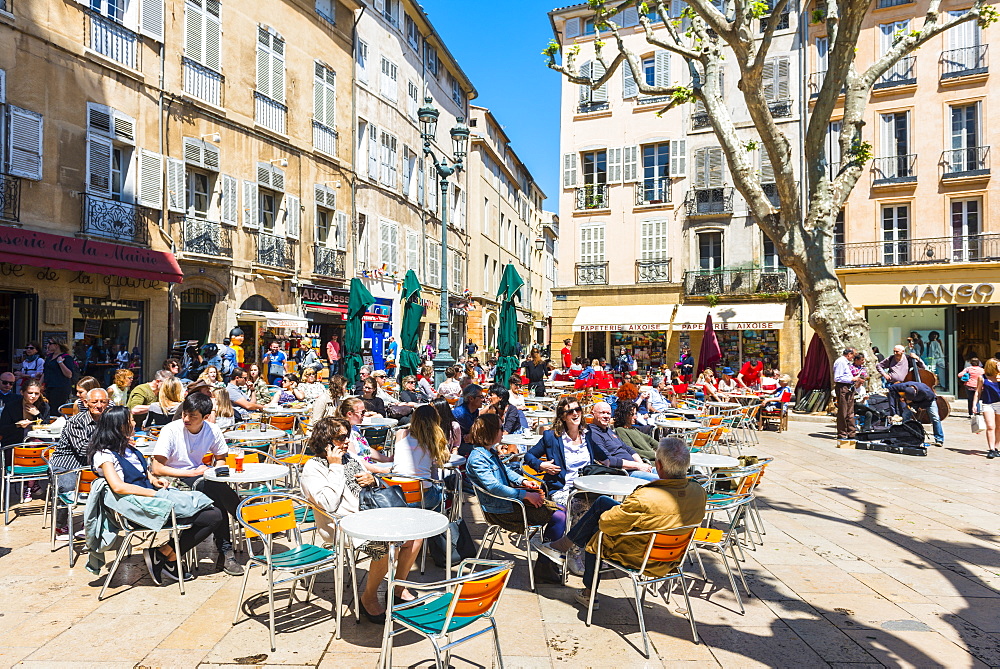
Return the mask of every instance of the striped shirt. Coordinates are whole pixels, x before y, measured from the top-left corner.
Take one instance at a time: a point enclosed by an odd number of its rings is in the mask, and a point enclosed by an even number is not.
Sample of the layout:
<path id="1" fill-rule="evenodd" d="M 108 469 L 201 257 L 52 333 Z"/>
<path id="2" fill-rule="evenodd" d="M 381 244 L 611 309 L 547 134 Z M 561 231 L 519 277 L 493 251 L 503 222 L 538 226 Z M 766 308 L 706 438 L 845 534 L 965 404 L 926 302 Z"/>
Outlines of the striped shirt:
<path id="1" fill-rule="evenodd" d="M 87 448 L 91 437 L 96 430 L 96 422 L 89 411 L 83 411 L 71 417 L 66 423 L 62 431 L 51 461 L 53 469 L 57 471 L 68 471 L 86 467 L 88 463 L 87 458 Z"/>

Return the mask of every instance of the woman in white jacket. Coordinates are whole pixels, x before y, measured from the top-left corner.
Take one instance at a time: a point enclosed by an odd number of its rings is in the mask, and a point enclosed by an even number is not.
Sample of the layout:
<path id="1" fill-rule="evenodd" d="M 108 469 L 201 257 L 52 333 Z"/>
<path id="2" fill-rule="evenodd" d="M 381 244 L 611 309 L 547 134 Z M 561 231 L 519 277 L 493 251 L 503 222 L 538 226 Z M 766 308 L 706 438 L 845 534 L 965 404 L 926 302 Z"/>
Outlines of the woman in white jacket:
<path id="1" fill-rule="evenodd" d="M 358 512 L 361 488 L 376 484 L 373 476 L 360 461 L 347 452 L 351 429 L 347 421 L 334 418 L 323 418 L 314 425 L 308 445 L 315 455 L 304 464 L 300 480 L 303 493 L 308 499 L 328 513 L 340 516 Z M 385 623 L 385 608 L 378 600 L 377 591 L 388 570 L 388 543 L 369 541 L 357 546 L 371 558 L 365 589 L 360 598 L 362 615 L 372 623 Z M 405 579 L 416 560 L 422 545 L 422 540 L 403 542 L 397 558 L 396 579 Z M 326 544 L 336 543 L 335 528 L 330 521 L 317 514 L 318 531 Z M 413 594 L 403 588 L 397 588 L 395 596 L 396 601 L 408 601 L 414 598 Z"/>

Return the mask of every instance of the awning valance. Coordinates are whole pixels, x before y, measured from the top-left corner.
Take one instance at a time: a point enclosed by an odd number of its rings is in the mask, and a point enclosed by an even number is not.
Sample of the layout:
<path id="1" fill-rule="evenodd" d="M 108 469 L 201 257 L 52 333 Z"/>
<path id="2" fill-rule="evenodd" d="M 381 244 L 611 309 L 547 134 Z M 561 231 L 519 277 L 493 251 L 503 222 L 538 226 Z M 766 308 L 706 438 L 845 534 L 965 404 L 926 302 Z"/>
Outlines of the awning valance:
<path id="1" fill-rule="evenodd" d="M 0 262 L 28 265 L 43 268 L 59 269 L 174 283 L 182 282 L 183 274 L 173 253 L 34 231 L 4 226 L 0 230 Z"/>
<path id="2" fill-rule="evenodd" d="M 309 322 L 306 318 L 285 314 L 278 312 L 269 312 L 245 310 L 238 310 L 236 314 L 238 320 L 263 322 L 266 327 L 305 330 L 308 328 Z"/>
<path id="3" fill-rule="evenodd" d="M 746 303 L 745 304 L 719 305 L 713 307 L 694 305 L 680 305 L 674 317 L 672 326 L 672 330 L 704 330 L 707 314 L 712 313 L 714 329 L 718 331 L 735 330 L 766 330 L 781 329 L 785 323 L 785 303 Z"/>
<path id="4" fill-rule="evenodd" d="M 660 305 L 641 305 L 587 306 L 580 307 L 572 328 L 574 332 L 631 331 L 658 331 L 668 329 L 676 304 L 662 304 Z"/>

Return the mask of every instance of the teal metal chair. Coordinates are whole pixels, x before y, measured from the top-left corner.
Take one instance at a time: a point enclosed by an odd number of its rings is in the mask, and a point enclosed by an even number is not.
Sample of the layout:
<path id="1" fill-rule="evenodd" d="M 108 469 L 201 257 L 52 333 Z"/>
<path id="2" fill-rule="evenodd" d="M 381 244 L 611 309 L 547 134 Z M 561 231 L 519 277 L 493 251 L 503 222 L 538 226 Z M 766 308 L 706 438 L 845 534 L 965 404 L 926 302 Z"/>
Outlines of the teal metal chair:
<path id="1" fill-rule="evenodd" d="M 10 523 L 10 492 L 14 484 L 20 483 L 23 491 L 24 484 L 33 482 L 50 481 L 51 474 L 47 461 L 54 449 L 51 445 L 32 443 L 20 443 L 10 445 L 0 450 L 6 451 L 0 461 L 7 462 L 3 473 L 2 498 L 5 525 Z M 51 486 L 46 487 L 45 511 L 43 517 L 47 516 L 50 502 Z"/>
<path id="2" fill-rule="evenodd" d="M 391 667 L 393 636 L 410 631 L 426 637 L 432 644 L 437 669 L 450 666 L 450 650 L 456 646 L 488 632 L 492 632 L 499 668 L 503 668 L 502 652 L 494 616 L 509 579 L 513 566 L 511 561 L 492 561 L 467 559 L 458 566 L 458 577 L 434 583 L 420 583 L 396 580 L 391 581 L 389 587 L 402 586 L 418 591 L 433 591 L 414 600 L 393 606 L 387 618 L 381 658 L 381 667 Z M 466 633 L 473 624 L 486 621 L 486 626 L 453 641 L 452 636 L 459 633 Z"/>

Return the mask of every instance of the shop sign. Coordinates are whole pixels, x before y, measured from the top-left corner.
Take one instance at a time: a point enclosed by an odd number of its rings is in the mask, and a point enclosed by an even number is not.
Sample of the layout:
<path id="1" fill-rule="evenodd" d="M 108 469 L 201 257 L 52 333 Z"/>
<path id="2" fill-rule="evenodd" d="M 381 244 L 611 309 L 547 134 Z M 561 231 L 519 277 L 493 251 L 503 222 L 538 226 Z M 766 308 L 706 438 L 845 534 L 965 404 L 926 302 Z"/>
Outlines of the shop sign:
<path id="1" fill-rule="evenodd" d="M 362 322 L 377 323 L 390 323 L 391 305 L 376 304 L 370 306 L 367 312 L 362 317 Z"/>
<path id="2" fill-rule="evenodd" d="M 929 300 L 936 302 L 947 302 L 959 300 L 970 300 L 985 301 L 992 297 L 994 290 L 993 284 L 983 283 L 976 285 L 970 284 L 930 285 L 909 287 L 903 285 L 900 290 L 900 303 L 914 303 Z"/>
<path id="3" fill-rule="evenodd" d="M 735 322 L 713 321 L 713 329 L 717 331 L 767 330 L 781 329 L 782 324 L 774 322 Z M 679 323 L 677 329 L 684 331 L 699 331 L 704 330 L 704 323 Z"/>
<path id="4" fill-rule="evenodd" d="M 665 330 L 669 327 L 664 324 L 652 323 L 647 324 L 611 324 L 581 325 L 574 329 L 583 332 L 602 332 L 635 331 L 660 331 Z"/>
<path id="5" fill-rule="evenodd" d="M 349 293 L 345 290 L 334 288 L 327 288 L 316 286 L 305 286 L 300 288 L 301 301 L 303 305 L 309 305 L 329 307 L 342 307 L 346 308 L 349 302 Z"/>

